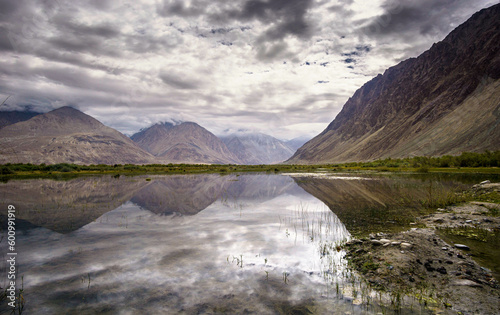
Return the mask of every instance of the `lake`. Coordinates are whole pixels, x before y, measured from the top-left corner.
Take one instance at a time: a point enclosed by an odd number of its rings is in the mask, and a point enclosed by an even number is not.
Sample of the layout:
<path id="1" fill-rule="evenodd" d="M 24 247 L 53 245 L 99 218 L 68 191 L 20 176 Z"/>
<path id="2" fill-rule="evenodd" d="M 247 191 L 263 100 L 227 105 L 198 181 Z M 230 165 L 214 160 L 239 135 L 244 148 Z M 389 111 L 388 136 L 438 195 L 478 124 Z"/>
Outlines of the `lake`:
<path id="1" fill-rule="evenodd" d="M 316 173 L 312 174 L 218 174 L 116 177 L 110 176 L 81 177 L 67 180 L 35 179 L 9 181 L 0 185 L 4 237 L 1 242 L 2 268 L 0 286 L 6 286 L 7 250 L 5 224 L 8 204 L 16 206 L 16 266 L 18 273 L 17 288 L 23 287 L 25 314 L 128 314 L 181 313 L 185 314 L 242 313 L 269 314 L 375 313 L 390 311 L 377 305 L 375 294 L 356 288 L 356 277 L 349 270 L 338 245 L 356 235 L 366 235 L 373 231 L 396 231 L 409 229 L 416 216 L 425 215 L 422 203 L 470 186 L 493 176 L 477 175 L 361 175 Z M 403 314 L 421 311 L 414 308 L 403 310 Z M 373 300 L 368 306 L 362 303 L 363 298 Z"/>

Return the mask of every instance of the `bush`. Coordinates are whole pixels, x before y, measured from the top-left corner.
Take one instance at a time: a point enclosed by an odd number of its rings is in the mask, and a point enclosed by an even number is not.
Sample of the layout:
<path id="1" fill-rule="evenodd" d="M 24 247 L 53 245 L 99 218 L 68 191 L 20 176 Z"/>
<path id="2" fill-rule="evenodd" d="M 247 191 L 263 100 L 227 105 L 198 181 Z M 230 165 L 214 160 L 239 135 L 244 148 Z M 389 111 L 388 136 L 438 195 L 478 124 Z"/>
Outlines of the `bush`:
<path id="1" fill-rule="evenodd" d="M 7 175 L 15 173 L 7 166 L 3 165 L 1 166 L 0 167 L 0 175 Z"/>

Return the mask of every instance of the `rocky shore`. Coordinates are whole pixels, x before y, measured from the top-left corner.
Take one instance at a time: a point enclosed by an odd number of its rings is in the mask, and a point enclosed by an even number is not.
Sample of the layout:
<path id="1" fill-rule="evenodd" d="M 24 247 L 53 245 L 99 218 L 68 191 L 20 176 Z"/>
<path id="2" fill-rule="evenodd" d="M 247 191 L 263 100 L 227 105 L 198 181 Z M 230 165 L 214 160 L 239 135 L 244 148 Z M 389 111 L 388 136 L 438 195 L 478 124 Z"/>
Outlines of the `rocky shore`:
<path id="1" fill-rule="evenodd" d="M 436 233 L 437 229 L 447 228 L 451 229 L 468 227 L 478 228 L 496 233 L 500 232 L 500 218 L 498 214 L 499 204 L 484 202 L 469 202 L 465 204 L 439 209 L 435 213 L 419 219 L 409 231 L 393 234 L 372 234 L 369 238 L 351 240 L 344 247 L 349 264 L 373 289 L 394 294 L 400 294 L 418 299 L 423 304 L 437 313 L 456 314 L 500 314 L 500 286 L 490 270 L 481 266 L 470 257 L 468 245 L 447 243 Z M 486 182 L 473 186 L 471 191 L 473 195 L 483 195 L 500 191 L 500 185 Z"/>

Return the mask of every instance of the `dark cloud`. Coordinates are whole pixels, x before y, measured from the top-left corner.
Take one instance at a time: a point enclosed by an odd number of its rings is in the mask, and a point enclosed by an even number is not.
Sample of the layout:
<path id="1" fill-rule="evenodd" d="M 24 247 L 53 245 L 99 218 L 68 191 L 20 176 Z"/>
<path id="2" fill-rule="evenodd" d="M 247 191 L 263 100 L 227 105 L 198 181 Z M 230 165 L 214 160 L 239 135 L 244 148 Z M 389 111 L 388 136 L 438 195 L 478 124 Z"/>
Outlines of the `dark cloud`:
<path id="1" fill-rule="evenodd" d="M 422 35 L 439 35 L 446 34 L 459 24 L 464 22 L 464 17 L 469 17 L 462 11 L 476 10 L 484 6 L 483 2 L 480 4 L 465 0 L 443 0 L 439 1 L 429 0 L 423 0 L 418 2 L 407 0 L 388 0 L 382 7 L 385 12 L 371 20 L 364 30 L 367 34 L 373 36 L 400 35 L 409 32 L 418 32 Z"/>
<path id="2" fill-rule="evenodd" d="M 312 6 L 313 0 L 270 0 L 266 1 L 256 0 L 250 0 L 245 2 L 241 11 L 234 11 L 229 13 L 232 18 L 245 21 L 252 20 L 257 20 L 266 25 L 271 25 L 262 36 L 260 40 L 268 40 L 272 41 L 282 39 L 289 34 L 297 37 L 308 37 L 312 35 L 312 28 L 311 21 L 307 21 L 305 17 L 308 11 Z"/>
<path id="3" fill-rule="evenodd" d="M 176 89 L 187 90 L 192 90 L 198 88 L 199 84 L 195 82 L 188 80 L 184 78 L 180 75 L 178 74 L 162 72 L 159 76 L 162 81 L 166 84 Z"/>
<path id="4" fill-rule="evenodd" d="M 288 44 L 284 42 L 279 42 L 275 43 L 264 43 L 258 46 L 257 47 L 257 59 L 263 61 L 269 61 L 274 60 L 279 58 L 283 58 L 290 57 L 290 55 L 287 49 L 288 48 Z"/>
<path id="5" fill-rule="evenodd" d="M 208 4 L 207 4 L 202 1 L 193 1 L 189 7 L 185 3 L 185 1 L 181 0 L 165 0 L 157 5 L 157 12 L 160 16 L 167 17 L 171 16 L 190 17 L 196 17 L 204 13 Z"/>
<path id="6" fill-rule="evenodd" d="M 0 26 L 0 51 L 10 51 L 14 50 L 14 48 L 9 37 L 9 30 L 5 27 Z"/>
<path id="7" fill-rule="evenodd" d="M 120 35 L 120 31 L 116 25 L 107 24 L 87 25 L 80 23 L 75 22 L 71 20 L 71 17 L 64 15 L 59 15 L 51 19 L 51 21 L 59 30 L 63 30 L 65 35 L 69 33 L 78 38 L 83 38 L 89 36 L 96 37 L 104 39 L 110 39 L 116 37 Z"/>

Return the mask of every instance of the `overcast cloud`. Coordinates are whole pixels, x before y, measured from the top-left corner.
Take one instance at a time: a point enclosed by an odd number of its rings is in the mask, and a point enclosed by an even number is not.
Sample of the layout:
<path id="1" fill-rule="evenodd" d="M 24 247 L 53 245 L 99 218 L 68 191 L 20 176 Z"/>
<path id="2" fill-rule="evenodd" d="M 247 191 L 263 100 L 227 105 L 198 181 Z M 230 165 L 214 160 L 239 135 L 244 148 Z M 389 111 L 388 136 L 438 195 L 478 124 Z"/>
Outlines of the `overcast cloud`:
<path id="1" fill-rule="evenodd" d="M 404 1 L 306 0 L 194 0 L 132 1 L 0 0 L 0 96 L 2 100 L 11 95 L 1 110 L 30 108 L 44 112 L 66 105 L 73 106 L 96 118 L 105 124 L 129 135 L 158 121 L 179 120 L 194 121 L 218 135 L 227 129 L 252 129 L 284 139 L 306 135 L 313 136 L 322 131 L 335 117 L 349 97 L 363 84 L 379 73 L 405 59 L 419 55 L 480 9 L 493 5 L 499 1 L 435 0 Z"/>

